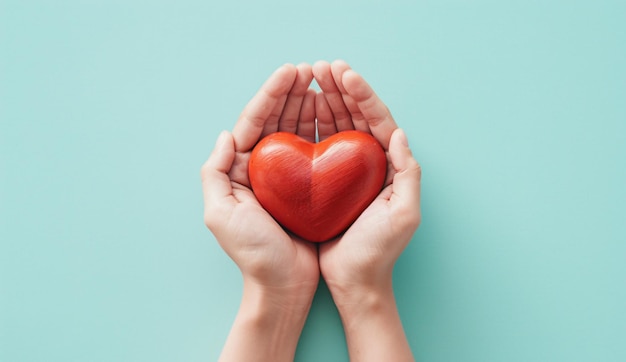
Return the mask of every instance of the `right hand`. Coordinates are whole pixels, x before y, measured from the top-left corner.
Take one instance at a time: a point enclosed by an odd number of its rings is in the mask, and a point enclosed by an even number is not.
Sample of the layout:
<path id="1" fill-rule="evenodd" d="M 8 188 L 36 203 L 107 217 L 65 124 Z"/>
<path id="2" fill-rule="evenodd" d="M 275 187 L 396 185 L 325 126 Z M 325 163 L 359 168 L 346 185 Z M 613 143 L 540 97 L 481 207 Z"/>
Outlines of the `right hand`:
<path id="1" fill-rule="evenodd" d="M 338 306 L 352 293 L 361 289 L 374 290 L 387 292 L 390 288 L 393 266 L 415 232 L 421 220 L 420 205 L 420 188 L 421 168 L 413 157 L 404 132 L 398 128 L 388 109 L 363 78 L 342 61 L 336 61 L 331 64 L 318 61 L 313 67 L 314 76 L 323 92 L 317 95 L 316 106 L 320 139 L 324 139 L 337 132 L 350 129 L 356 129 L 372 134 L 384 148 L 389 161 L 387 180 L 385 186 L 379 195 L 344 234 L 338 238 L 320 245 L 320 269 Z"/>
<path id="2" fill-rule="evenodd" d="M 414 361 L 396 305 L 392 285 L 392 271 L 397 259 L 409 242 L 421 220 L 420 206 L 420 189 L 421 169 L 411 152 L 404 132 L 398 128 L 388 109 L 362 77 L 350 69 L 346 62 L 336 61 L 331 65 L 325 62 L 317 62 L 313 67 L 314 76 L 323 92 L 316 96 L 316 110 L 320 139 L 347 129 L 356 129 L 372 134 L 383 147 L 389 160 L 386 185 L 379 195 L 342 236 L 320 245 L 319 254 L 321 272 L 330 290 L 342 320 L 351 360 L 366 361 Z"/>

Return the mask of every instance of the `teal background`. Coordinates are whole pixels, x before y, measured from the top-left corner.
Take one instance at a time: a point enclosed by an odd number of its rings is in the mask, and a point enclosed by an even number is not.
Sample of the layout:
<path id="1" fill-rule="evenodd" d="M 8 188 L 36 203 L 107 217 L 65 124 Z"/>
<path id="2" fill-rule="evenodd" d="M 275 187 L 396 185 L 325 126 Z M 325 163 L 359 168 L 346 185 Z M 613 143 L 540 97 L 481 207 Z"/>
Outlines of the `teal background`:
<path id="1" fill-rule="evenodd" d="M 423 166 L 423 223 L 397 264 L 393 281 L 406 333 L 418 361 L 626 361 L 626 7 L 625 1 L 489 1 L 485 0 L 296 2 L 64 0 L 0 2 L 0 361 L 216 361 L 237 310 L 241 292 L 240 274 L 203 225 L 199 170 L 221 129 L 231 129 L 242 107 L 274 69 L 285 62 L 345 59 L 370 82 L 407 132 L 414 153 Z M 326 286 L 320 285 L 297 351 L 296 361 L 348 361 L 341 323 Z"/>

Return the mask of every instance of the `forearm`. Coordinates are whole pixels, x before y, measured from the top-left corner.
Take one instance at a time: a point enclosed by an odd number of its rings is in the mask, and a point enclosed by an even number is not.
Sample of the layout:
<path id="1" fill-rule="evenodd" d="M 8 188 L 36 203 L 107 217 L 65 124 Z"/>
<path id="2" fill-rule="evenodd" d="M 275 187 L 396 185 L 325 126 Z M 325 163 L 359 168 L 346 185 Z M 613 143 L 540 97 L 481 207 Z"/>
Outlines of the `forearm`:
<path id="1" fill-rule="evenodd" d="M 414 361 L 412 353 L 405 334 L 397 308 L 390 280 L 387 285 L 374 288 L 362 288 L 356 287 L 349 290 L 344 290 L 333 295 L 337 304 L 344 328 L 351 361 Z"/>
<path id="2" fill-rule="evenodd" d="M 293 361 L 298 341 L 311 305 L 313 295 L 308 290 L 298 294 L 288 293 L 283 290 L 270 290 L 253 283 L 244 281 L 244 288 L 241 305 L 221 355 L 219 361 Z"/>

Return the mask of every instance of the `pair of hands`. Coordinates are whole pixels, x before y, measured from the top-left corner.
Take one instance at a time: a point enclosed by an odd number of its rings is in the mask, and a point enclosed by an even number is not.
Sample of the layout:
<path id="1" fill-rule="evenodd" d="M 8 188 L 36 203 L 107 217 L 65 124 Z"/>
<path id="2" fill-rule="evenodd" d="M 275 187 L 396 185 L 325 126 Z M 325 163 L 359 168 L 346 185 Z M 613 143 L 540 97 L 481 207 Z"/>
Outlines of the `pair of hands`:
<path id="1" fill-rule="evenodd" d="M 420 167 L 412 156 L 405 134 L 397 126 L 388 109 L 363 78 L 342 61 L 328 62 L 321 61 L 314 64 L 284 65 L 276 70 L 246 106 L 232 132 L 222 132 L 211 155 L 201 169 L 205 206 L 205 222 L 225 251 L 240 268 L 244 279 L 244 300 L 248 289 L 269 299 L 271 304 L 294 313 L 304 313 L 305 320 L 321 274 L 326 281 L 344 322 L 352 306 L 371 296 L 393 294 L 391 287 L 392 270 L 395 262 L 410 240 L 420 221 Z M 252 149 L 262 137 L 278 131 L 294 133 L 314 143 L 317 130 L 320 141 L 338 132 L 353 129 L 371 133 L 385 149 L 389 162 L 387 180 L 381 193 L 341 237 L 318 245 L 308 242 L 286 232 L 260 205 L 251 190 L 248 175 L 248 162 Z M 314 77 L 322 91 L 318 93 L 309 87 Z"/>

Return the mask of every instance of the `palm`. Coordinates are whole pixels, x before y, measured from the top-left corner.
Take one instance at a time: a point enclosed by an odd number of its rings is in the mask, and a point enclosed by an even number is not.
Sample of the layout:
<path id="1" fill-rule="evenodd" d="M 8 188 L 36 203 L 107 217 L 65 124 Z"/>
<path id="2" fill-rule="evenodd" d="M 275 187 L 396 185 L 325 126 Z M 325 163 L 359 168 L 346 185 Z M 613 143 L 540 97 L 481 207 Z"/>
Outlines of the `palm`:
<path id="1" fill-rule="evenodd" d="M 371 277 L 367 273 L 371 260 L 379 259 L 380 255 L 384 250 L 384 240 L 390 224 L 386 207 L 377 200 L 372 203 L 345 233 L 339 238 L 320 245 L 320 267 L 327 281 L 340 280 L 349 280 L 358 281 L 362 279 L 367 280 Z"/>
<path id="2" fill-rule="evenodd" d="M 313 77 L 309 65 L 283 66 L 272 75 L 245 108 L 233 131 L 232 136 L 226 144 L 216 147 L 216 155 L 208 160 L 217 159 L 211 168 L 220 171 L 213 179 L 208 175 L 204 178 L 220 185 L 205 185 L 206 222 L 224 249 L 240 268 L 244 275 L 261 284 L 279 287 L 304 283 L 317 284 L 319 273 L 316 247 L 288 235 L 260 205 L 250 187 L 248 176 L 248 162 L 252 148 L 264 136 L 279 131 L 295 133 L 307 138 L 314 136 L 314 91 L 307 89 Z"/>
<path id="3" fill-rule="evenodd" d="M 302 283 L 317 282 L 319 272 L 317 258 L 317 251 L 314 245 L 297 240 L 286 233 L 258 202 L 251 189 L 235 181 L 231 181 L 234 198 L 238 201 L 233 209 L 229 224 L 233 225 L 232 229 L 233 235 L 228 238 L 231 248 L 236 248 L 238 254 L 253 256 L 247 258 L 245 265 L 240 265 L 248 275 L 254 275 L 259 280 L 268 281 L 275 285 L 282 285 L 286 283 Z"/>
<path id="4" fill-rule="evenodd" d="M 401 145 L 398 136 L 393 137 L 397 127 L 387 108 L 362 78 L 350 69 L 345 62 L 338 61 L 331 65 L 325 62 L 317 62 L 313 68 L 314 75 L 323 92 L 316 96 L 316 109 L 320 139 L 326 138 L 337 132 L 351 129 L 355 129 L 370 133 L 380 142 L 387 154 L 389 162 L 388 174 L 385 187 L 379 195 L 344 234 L 335 240 L 320 245 L 320 270 L 329 284 L 333 284 L 338 281 L 349 281 L 353 283 L 365 283 L 372 282 L 376 275 L 390 275 L 393 265 L 413 233 L 419 221 L 419 199 L 415 199 L 415 194 L 397 186 L 396 181 L 406 184 L 407 176 L 413 177 L 405 172 L 406 166 L 414 166 L 406 163 L 408 148 Z"/>
<path id="5" fill-rule="evenodd" d="M 329 63 L 319 62 L 312 68 L 306 65 L 280 67 L 266 82 L 245 108 L 232 133 L 222 132 L 212 154 L 202 168 L 202 178 L 205 203 L 205 222 L 225 251 L 241 269 L 244 280 L 244 291 L 240 310 L 222 355 L 223 360 L 279 359 L 284 360 L 293 359 L 297 338 L 305 322 L 321 272 L 324 276 L 344 322 L 350 355 L 360 359 L 367 353 L 373 361 L 389 356 L 393 360 L 403 360 L 411 354 L 397 313 L 390 305 L 388 295 L 393 264 L 419 223 L 419 166 L 412 157 L 405 135 L 396 125 L 386 108 L 363 79 L 342 62 Z M 390 166 L 385 188 L 345 233 L 336 240 L 321 244 L 309 243 L 287 233 L 262 207 L 252 191 L 248 176 L 248 163 L 252 149 L 263 137 L 278 131 L 294 133 L 313 143 L 349 128 L 371 133 L 386 150 Z M 308 87 L 314 75 L 323 92 L 317 93 Z M 356 313 L 346 312 L 364 301 L 363 297 L 367 298 L 364 308 L 357 308 Z M 369 319 L 369 311 L 375 311 Z"/>

